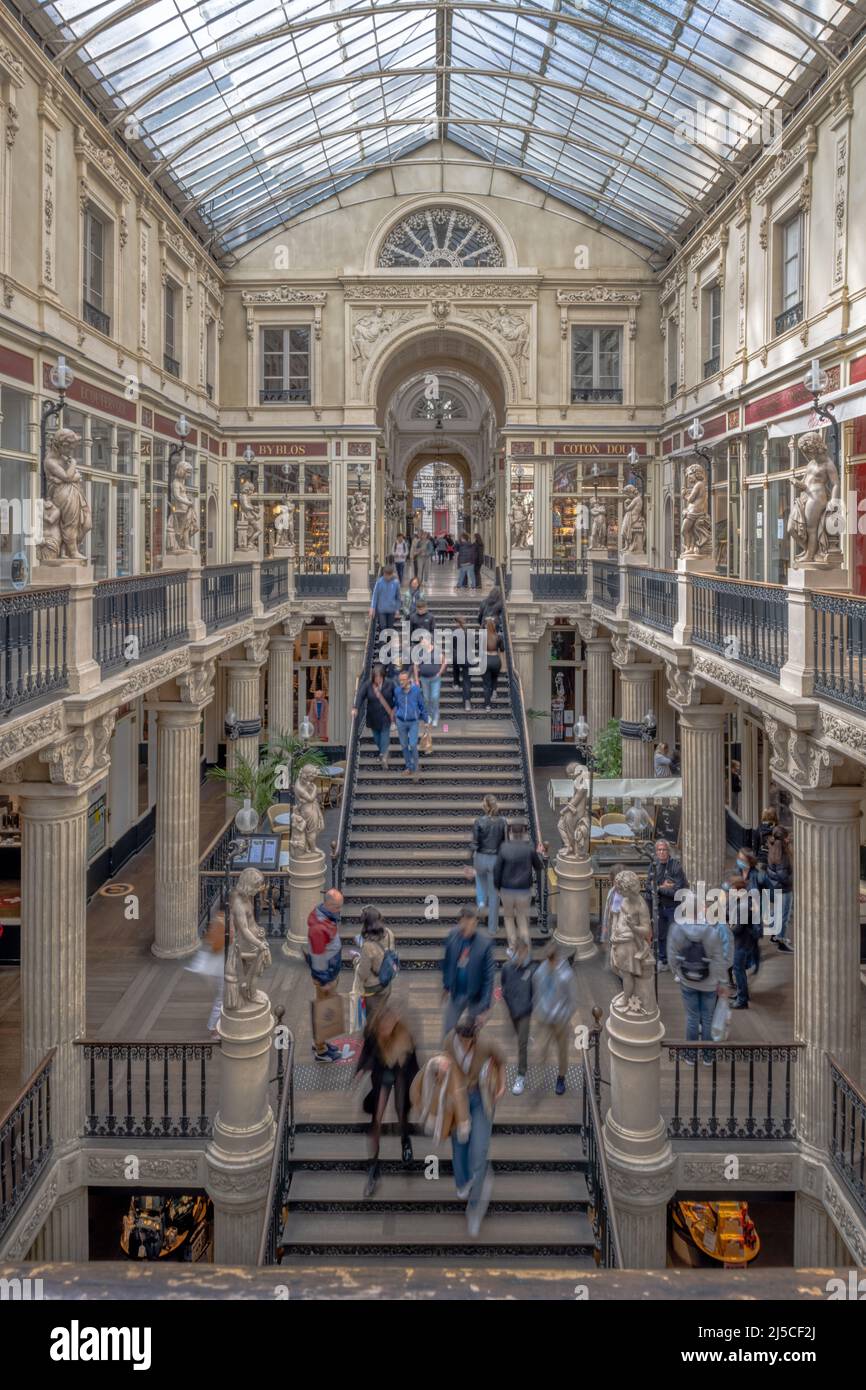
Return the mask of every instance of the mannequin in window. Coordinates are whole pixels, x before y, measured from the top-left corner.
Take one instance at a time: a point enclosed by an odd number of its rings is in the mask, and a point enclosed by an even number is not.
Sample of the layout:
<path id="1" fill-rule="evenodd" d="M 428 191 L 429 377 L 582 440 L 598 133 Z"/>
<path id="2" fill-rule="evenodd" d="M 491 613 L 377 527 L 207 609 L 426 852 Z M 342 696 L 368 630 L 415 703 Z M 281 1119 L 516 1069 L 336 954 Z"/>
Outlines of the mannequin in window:
<path id="1" fill-rule="evenodd" d="M 307 715 L 314 727 L 316 740 L 323 742 L 328 742 L 328 719 L 329 703 L 322 688 L 316 688 L 307 708 Z"/>

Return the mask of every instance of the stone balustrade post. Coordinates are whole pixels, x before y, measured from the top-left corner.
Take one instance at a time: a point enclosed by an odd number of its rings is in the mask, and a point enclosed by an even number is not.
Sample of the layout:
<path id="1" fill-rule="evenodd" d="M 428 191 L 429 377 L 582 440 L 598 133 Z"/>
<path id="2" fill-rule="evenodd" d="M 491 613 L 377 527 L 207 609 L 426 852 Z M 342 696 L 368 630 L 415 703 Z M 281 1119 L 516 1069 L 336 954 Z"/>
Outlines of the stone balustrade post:
<path id="1" fill-rule="evenodd" d="M 69 691 L 78 694 L 85 693 L 99 685 L 102 679 L 100 667 L 94 656 L 93 635 L 96 585 L 92 566 L 70 560 L 41 561 L 34 567 L 31 584 L 34 588 L 69 586 L 70 590 L 66 618 L 66 657 Z"/>

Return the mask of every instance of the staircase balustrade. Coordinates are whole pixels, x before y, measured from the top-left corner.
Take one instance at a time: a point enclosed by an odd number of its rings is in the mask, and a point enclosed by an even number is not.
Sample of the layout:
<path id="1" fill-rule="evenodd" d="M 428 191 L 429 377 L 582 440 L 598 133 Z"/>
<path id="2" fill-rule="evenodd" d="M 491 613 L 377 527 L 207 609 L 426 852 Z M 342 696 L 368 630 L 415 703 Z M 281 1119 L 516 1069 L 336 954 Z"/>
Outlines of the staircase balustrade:
<path id="1" fill-rule="evenodd" d="M 359 748 L 362 722 L 358 713 L 350 713 L 343 792 L 336 840 L 332 843 L 331 856 L 332 886 L 342 890 L 345 870 L 348 833 L 357 778 Z M 357 710 L 357 694 L 362 682 L 371 671 L 378 618 L 374 616 L 370 619 L 364 653 L 353 700 L 353 709 Z"/>
<path id="2" fill-rule="evenodd" d="M 594 1033 L 594 1059 L 586 1049 L 582 1054 L 582 1079 L 583 1107 L 582 1140 L 583 1151 L 587 1164 L 585 1176 L 590 1205 L 589 1214 L 595 1242 L 596 1262 L 603 1268 L 623 1268 L 623 1258 L 616 1218 L 611 1196 L 612 1189 L 607 1164 L 599 1103 L 598 1042 L 598 1028 L 591 1030 L 591 1046 Z"/>
<path id="3" fill-rule="evenodd" d="M 51 1156 L 53 1145 L 51 1126 L 51 1078 L 55 1049 L 52 1049 L 24 1084 L 19 1093 L 0 1120 L 0 1238 L 5 1233 L 19 1212 Z"/>
<path id="4" fill-rule="evenodd" d="M 276 1132 L 262 1234 L 257 1261 L 258 1266 L 272 1265 L 281 1262 L 283 1253 L 279 1241 L 284 1222 L 284 1212 L 292 1177 L 291 1160 L 295 1145 L 294 1073 L 296 1051 L 294 1033 L 284 1027 L 285 1045 L 276 1048 L 278 1070 L 276 1080 L 279 1102 L 277 1110 Z M 282 1027 L 283 1007 L 279 1005 L 275 1011 L 277 1029 Z"/>
<path id="5" fill-rule="evenodd" d="M 41 588 L 0 596 L 0 713 L 18 712 L 43 702 L 50 697 L 58 697 L 68 690 L 68 633 L 70 588 Z"/>
<path id="6" fill-rule="evenodd" d="M 847 1074 L 833 1057 L 828 1058 L 831 1083 L 831 1122 L 830 1157 L 832 1166 L 857 1204 L 861 1213 L 866 1217 L 866 1096 L 862 1087 Z"/>
<path id="7" fill-rule="evenodd" d="M 81 1040 L 88 1070 L 88 1112 L 85 1118 L 84 1137 L 117 1137 L 141 1139 L 202 1139 L 211 1136 L 217 1099 L 212 1064 L 216 1048 L 212 1043 L 124 1041 L 101 1042 Z"/>
<path id="8" fill-rule="evenodd" d="M 665 1044 L 669 1061 L 673 1062 L 673 1078 L 667 1081 L 663 1072 L 664 1095 L 672 1079 L 672 1109 L 668 1119 L 668 1136 L 673 1139 L 701 1140 L 730 1139 L 753 1142 L 785 1142 L 796 1138 L 793 1110 L 793 1068 L 804 1044 L 793 1042 L 778 1044 L 749 1044 L 673 1042 Z"/>

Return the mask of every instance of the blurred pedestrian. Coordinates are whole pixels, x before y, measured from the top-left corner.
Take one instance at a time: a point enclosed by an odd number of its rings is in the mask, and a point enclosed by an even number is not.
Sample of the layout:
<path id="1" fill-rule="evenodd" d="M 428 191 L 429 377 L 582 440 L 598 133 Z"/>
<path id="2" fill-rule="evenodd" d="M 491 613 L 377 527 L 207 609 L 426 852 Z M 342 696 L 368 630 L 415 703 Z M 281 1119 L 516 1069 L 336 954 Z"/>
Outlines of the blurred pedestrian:
<path id="1" fill-rule="evenodd" d="M 476 588 L 474 571 L 475 549 L 468 533 L 464 531 L 461 535 L 457 553 L 458 574 L 456 588 L 467 586 L 472 589 Z"/>
<path id="2" fill-rule="evenodd" d="M 500 977 L 503 997 L 516 1035 L 518 1050 L 517 1074 L 511 1089 L 514 1095 L 520 1095 L 524 1091 L 528 1065 L 528 1049 L 533 1002 L 533 977 L 538 965 L 532 960 L 531 949 L 525 941 L 519 939 L 514 956 L 503 965 Z"/>
<path id="3" fill-rule="evenodd" d="M 475 876 L 477 906 L 481 910 L 487 909 L 487 926 L 492 938 L 496 934 L 498 923 L 499 894 L 494 881 L 494 874 L 499 849 L 507 834 L 507 822 L 501 813 L 495 796 L 487 794 L 482 800 L 482 812 L 473 825 L 472 858 Z"/>
<path id="4" fill-rule="evenodd" d="M 377 1011 L 388 1002 L 398 965 L 393 932 L 387 926 L 380 911 L 374 907 L 366 906 L 362 913 L 362 927 L 358 942 L 360 946 L 360 954 L 356 968 L 356 977 L 359 993 L 364 1002 L 364 1011 L 368 1027 Z"/>
<path id="5" fill-rule="evenodd" d="M 468 1112 L 469 1134 L 463 1139 L 465 1121 L 451 1134 L 454 1177 L 459 1197 L 467 1199 L 467 1227 L 470 1237 L 477 1238 L 492 1194 L 493 1176 L 488 1160 L 496 1104 L 504 1093 L 506 1077 L 505 1062 L 500 1049 L 482 1035 L 478 1015 L 466 1011 L 459 1018 L 454 1029 L 444 1041 L 443 1050 L 454 1068 L 458 1084 L 466 1098 L 457 1106 L 460 1114 Z"/>
<path id="6" fill-rule="evenodd" d="M 452 631 L 452 672 L 454 685 L 461 690 L 464 712 L 471 711 L 471 671 L 468 658 L 469 654 L 469 639 L 464 618 L 457 616 L 455 620 L 455 625 Z"/>
<path id="7" fill-rule="evenodd" d="M 529 916 L 533 877 L 544 872 L 544 865 L 539 852 L 543 852 L 543 845 L 533 849 L 527 838 L 527 824 L 516 819 L 511 825 L 510 836 L 500 844 L 494 869 L 494 884 L 500 895 L 508 944 L 507 951 L 509 956 L 513 955 L 518 939 L 524 939 L 530 946 Z"/>
<path id="8" fill-rule="evenodd" d="M 457 925 L 450 933 L 446 941 L 442 965 L 445 1014 L 444 1032 L 448 1033 L 453 1029 L 459 1016 L 466 1011 L 474 1015 L 486 1015 L 492 1005 L 495 968 L 492 937 L 478 927 L 478 912 L 474 904 L 466 904 L 461 908 Z"/>
<path id="9" fill-rule="evenodd" d="M 404 535 L 401 532 L 396 538 L 394 550 L 394 560 L 396 570 L 401 587 L 404 580 L 404 571 L 409 552 L 409 545 Z"/>
<path id="10" fill-rule="evenodd" d="M 398 677 L 398 683 L 394 691 L 394 712 L 396 725 L 404 760 L 403 776 L 418 776 L 418 755 L 419 725 L 420 721 L 428 722 L 428 715 L 420 688 L 412 679 L 408 671 L 400 670 Z"/>
<path id="11" fill-rule="evenodd" d="M 546 1062 L 551 1043 L 555 1044 L 558 1070 L 554 1092 L 559 1096 L 565 1092 L 569 1050 L 572 1036 L 571 1021 L 577 1002 L 574 974 L 570 963 L 561 947 L 553 940 L 547 947 L 543 959 L 539 964 L 532 978 L 533 1017 L 540 1032 L 542 1047 L 541 1062 Z"/>
<path id="12" fill-rule="evenodd" d="M 395 724 L 393 705 L 394 693 L 394 682 L 387 677 L 383 663 L 374 663 L 370 676 L 362 680 L 357 692 L 352 714 L 365 723 L 374 740 L 383 770 L 388 768 L 391 731 Z"/>
<path id="13" fill-rule="evenodd" d="M 382 574 L 377 579 L 373 590 L 369 612 L 370 618 L 376 617 L 379 632 L 394 627 L 397 613 L 401 608 L 400 582 L 394 567 L 386 565 Z"/>
<path id="14" fill-rule="evenodd" d="M 503 609 L 501 591 L 498 586 L 493 586 L 483 599 L 478 611 L 478 626 L 483 626 L 490 617 L 500 627 Z"/>
<path id="15" fill-rule="evenodd" d="M 485 666 L 482 678 L 485 711 L 491 711 L 493 702 L 495 698 L 505 650 L 503 639 L 499 634 L 493 619 L 489 617 L 486 622 L 485 635 L 486 639 Z"/>
<path id="16" fill-rule="evenodd" d="M 414 678 L 419 682 L 430 723 L 434 728 L 438 726 L 442 677 L 447 667 L 447 658 L 443 656 L 440 662 L 434 659 L 434 650 L 432 637 L 426 633 L 419 637 L 417 645 L 420 649 L 420 660 L 416 661 L 413 668 Z"/>
<path id="17" fill-rule="evenodd" d="M 344 895 L 338 889 L 329 889 L 321 902 L 309 914 L 307 924 L 310 974 L 315 988 L 315 1002 L 320 1002 L 337 994 L 342 961 L 342 943 L 339 929 Z M 324 1038 L 317 1035 L 312 1043 L 316 1061 L 333 1062 L 341 1060 L 342 1054 Z"/>
<path id="18" fill-rule="evenodd" d="M 401 1141 L 402 1163 L 407 1166 L 414 1160 L 409 1121 L 412 1085 L 419 1070 L 415 1042 L 407 1022 L 389 1001 L 369 1020 L 355 1074 L 370 1073 L 372 1087 L 364 1102 L 364 1110 L 370 1115 L 369 1138 L 369 1167 L 364 1193 L 366 1199 L 373 1195 L 380 1181 L 379 1154 L 382 1123 L 389 1096 L 393 1093 Z"/>

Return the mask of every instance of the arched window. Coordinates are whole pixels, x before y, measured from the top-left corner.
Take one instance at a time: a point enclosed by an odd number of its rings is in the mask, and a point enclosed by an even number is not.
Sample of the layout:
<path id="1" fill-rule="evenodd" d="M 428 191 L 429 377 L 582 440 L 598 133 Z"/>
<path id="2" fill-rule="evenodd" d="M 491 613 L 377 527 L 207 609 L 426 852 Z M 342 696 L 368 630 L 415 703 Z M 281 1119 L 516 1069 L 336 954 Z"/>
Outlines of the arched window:
<path id="1" fill-rule="evenodd" d="M 433 206 L 409 214 L 391 230 L 379 251 L 378 268 L 438 268 L 501 267 L 505 265 L 505 258 L 501 247 L 490 228 L 472 212 L 448 206 Z"/>

